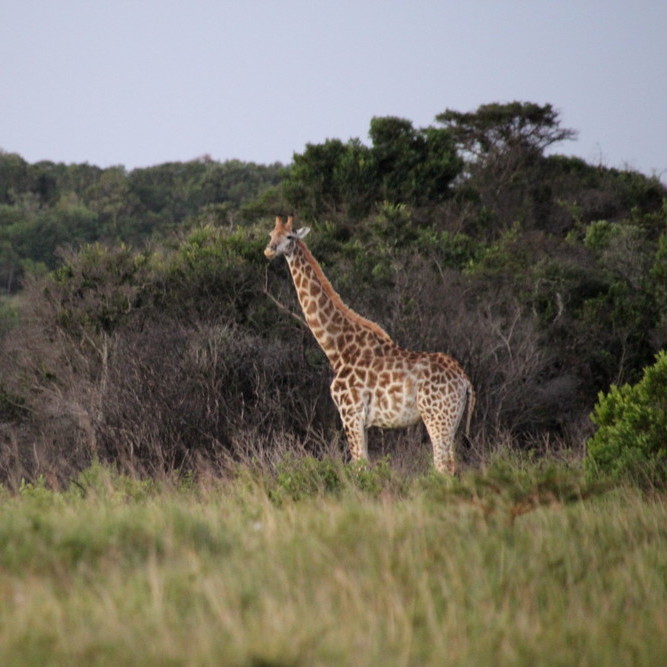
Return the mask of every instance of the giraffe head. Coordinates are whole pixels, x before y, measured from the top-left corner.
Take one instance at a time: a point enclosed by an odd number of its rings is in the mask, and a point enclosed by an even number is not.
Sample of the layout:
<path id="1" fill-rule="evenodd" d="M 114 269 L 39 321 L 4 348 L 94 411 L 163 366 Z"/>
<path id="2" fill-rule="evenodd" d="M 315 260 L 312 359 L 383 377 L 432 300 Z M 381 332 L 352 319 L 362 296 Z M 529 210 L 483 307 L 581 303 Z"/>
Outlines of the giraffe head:
<path id="1" fill-rule="evenodd" d="M 293 251 L 295 240 L 304 238 L 310 230 L 308 227 L 301 228 L 295 231 L 293 229 L 293 220 L 292 216 L 287 217 L 287 221 L 283 221 L 282 217 L 277 216 L 274 229 L 270 234 L 270 240 L 264 252 L 265 256 L 269 259 L 273 259 L 278 256 L 283 255 L 289 256 Z"/>

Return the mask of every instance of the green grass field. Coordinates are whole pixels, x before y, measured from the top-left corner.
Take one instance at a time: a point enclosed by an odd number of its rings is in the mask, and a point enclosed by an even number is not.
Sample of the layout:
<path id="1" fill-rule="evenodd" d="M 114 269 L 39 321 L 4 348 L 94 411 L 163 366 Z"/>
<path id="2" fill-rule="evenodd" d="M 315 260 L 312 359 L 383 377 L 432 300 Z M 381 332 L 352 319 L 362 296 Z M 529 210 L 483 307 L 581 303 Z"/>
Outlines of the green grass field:
<path id="1" fill-rule="evenodd" d="M 667 504 L 665 496 L 623 487 L 593 487 L 585 482 L 576 467 L 501 463 L 453 482 L 431 475 L 405 476 L 382 461 L 370 469 L 311 459 L 292 459 L 270 474 L 241 467 L 229 480 L 173 484 L 137 481 L 95 465 L 62 493 L 28 485 L 17 494 L 0 492 L 0 665 L 664 665 L 667 660 Z"/>

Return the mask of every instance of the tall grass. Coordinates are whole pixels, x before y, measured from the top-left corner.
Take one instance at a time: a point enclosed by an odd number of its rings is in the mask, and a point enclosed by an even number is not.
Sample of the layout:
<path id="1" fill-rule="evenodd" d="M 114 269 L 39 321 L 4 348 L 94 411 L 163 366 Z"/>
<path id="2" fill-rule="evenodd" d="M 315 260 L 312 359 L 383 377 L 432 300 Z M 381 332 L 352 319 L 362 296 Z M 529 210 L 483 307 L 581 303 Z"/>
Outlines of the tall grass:
<path id="1" fill-rule="evenodd" d="M 667 654 L 667 504 L 663 495 L 648 496 L 630 488 L 601 489 L 587 486 L 575 470 L 504 464 L 453 482 L 431 475 L 408 478 L 381 463 L 370 469 L 311 459 L 285 460 L 273 474 L 242 468 L 227 482 L 150 483 L 122 477 L 98 466 L 88 470 L 64 492 L 26 485 L 18 494 L 3 493 L 0 511 L 0 664 L 173 665 L 306 665 L 329 664 L 414 665 L 554 664 L 559 665 L 662 665 Z"/>

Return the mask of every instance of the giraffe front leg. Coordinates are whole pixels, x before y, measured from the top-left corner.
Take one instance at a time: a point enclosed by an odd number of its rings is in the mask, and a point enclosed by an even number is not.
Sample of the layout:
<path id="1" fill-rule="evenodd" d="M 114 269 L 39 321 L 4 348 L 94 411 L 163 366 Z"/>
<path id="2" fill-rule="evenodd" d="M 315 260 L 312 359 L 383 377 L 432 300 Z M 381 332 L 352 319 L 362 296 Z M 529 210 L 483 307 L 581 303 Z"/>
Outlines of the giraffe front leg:
<path id="1" fill-rule="evenodd" d="M 368 461 L 367 435 L 363 420 L 359 419 L 351 419 L 347 420 L 343 419 L 344 426 L 347 438 L 352 461 Z"/>
<path id="2" fill-rule="evenodd" d="M 452 476 L 458 474 L 455 457 L 451 451 L 448 452 L 445 450 L 441 452 L 434 449 L 434 467 L 438 473 L 445 474 Z"/>
<path id="3" fill-rule="evenodd" d="M 362 397 L 357 387 L 351 387 L 339 378 L 335 378 L 331 386 L 331 395 L 338 409 L 346 434 L 352 461 L 368 460 L 368 455 L 366 425 L 366 411 Z"/>

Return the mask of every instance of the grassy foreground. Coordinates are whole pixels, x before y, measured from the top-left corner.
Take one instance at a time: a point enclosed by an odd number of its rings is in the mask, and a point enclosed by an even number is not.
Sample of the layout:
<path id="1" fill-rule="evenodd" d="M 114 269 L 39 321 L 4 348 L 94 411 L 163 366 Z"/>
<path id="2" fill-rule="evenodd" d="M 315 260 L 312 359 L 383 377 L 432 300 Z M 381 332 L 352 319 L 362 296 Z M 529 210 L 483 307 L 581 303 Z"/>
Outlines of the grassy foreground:
<path id="1" fill-rule="evenodd" d="M 0 664 L 173 665 L 496 665 L 661 665 L 667 656 L 667 498 L 626 488 L 593 489 L 574 470 L 504 465 L 451 482 L 432 476 L 405 479 L 381 462 L 371 470 L 296 458 L 271 475 L 242 469 L 232 481 L 170 485 L 136 481 L 94 466 L 62 493 L 28 486 L 18 494 L 0 493 Z"/>

